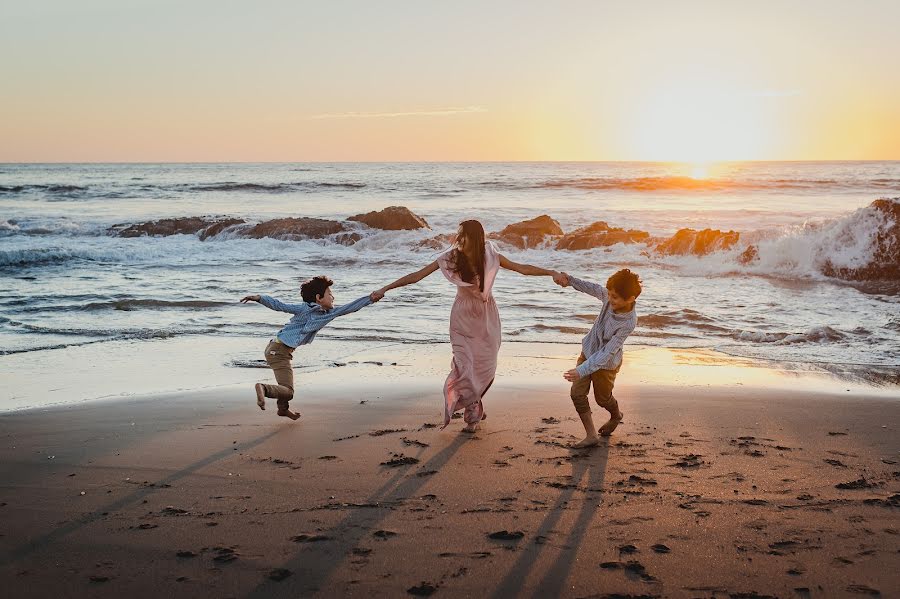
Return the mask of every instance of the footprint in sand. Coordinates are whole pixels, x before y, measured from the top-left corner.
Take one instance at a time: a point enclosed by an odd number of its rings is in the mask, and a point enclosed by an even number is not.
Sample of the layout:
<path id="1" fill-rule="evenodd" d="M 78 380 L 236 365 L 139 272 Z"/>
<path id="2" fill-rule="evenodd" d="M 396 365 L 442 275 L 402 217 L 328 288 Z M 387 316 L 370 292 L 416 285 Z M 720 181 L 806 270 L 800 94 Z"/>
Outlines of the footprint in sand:
<path id="1" fill-rule="evenodd" d="M 308 543 L 326 541 L 332 538 L 326 535 L 310 534 L 302 534 L 291 537 L 291 541 L 298 543 Z"/>
<path id="2" fill-rule="evenodd" d="M 497 540 L 512 541 L 516 541 L 524 537 L 524 532 L 520 531 L 512 531 L 502 530 L 500 531 L 492 532 L 487 535 L 489 539 Z"/>
<path id="3" fill-rule="evenodd" d="M 429 596 L 437 591 L 437 586 L 431 583 L 423 582 L 418 585 L 411 587 L 407 589 L 407 593 L 411 595 L 418 596 Z"/>
<path id="4" fill-rule="evenodd" d="M 277 568 L 270 571 L 267 576 L 269 579 L 278 582 L 284 580 L 292 575 L 293 573 L 292 571 L 282 568 Z"/>

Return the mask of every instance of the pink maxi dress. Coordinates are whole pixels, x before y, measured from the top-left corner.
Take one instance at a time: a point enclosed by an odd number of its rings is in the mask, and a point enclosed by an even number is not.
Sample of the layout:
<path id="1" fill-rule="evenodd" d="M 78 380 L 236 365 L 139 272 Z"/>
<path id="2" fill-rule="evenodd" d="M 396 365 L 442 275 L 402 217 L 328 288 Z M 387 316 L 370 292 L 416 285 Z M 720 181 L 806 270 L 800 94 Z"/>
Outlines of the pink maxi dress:
<path id="1" fill-rule="evenodd" d="M 448 425 L 454 412 L 463 409 L 465 422 L 471 424 L 479 422 L 484 414 L 482 398 L 494 380 L 501 339 L 500 316 L 491 290 L 499 268 L 499 254 L 493 243 L 485 242 L 485 271 L 484 292 L 480 290 L 478 285 L 463 281 L 453 269 L 451 249 L 436 259 L 441 271 L 447 279 L 458 287 L 455 301 L 450 314 L 450 337 L 453 355 L 451 369 L 444 386 L 444 428 Z"/>

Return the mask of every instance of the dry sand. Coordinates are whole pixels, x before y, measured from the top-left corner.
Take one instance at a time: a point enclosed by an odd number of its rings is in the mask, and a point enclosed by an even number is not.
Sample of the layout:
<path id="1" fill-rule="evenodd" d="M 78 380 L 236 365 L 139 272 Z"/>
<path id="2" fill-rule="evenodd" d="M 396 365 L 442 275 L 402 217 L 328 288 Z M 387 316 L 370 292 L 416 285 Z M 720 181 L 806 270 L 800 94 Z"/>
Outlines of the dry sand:
<path id="1" fill-rule="evenodd" d="M 362 364 L 305 377 L 293 406 L 304 414 L 296 423 L 257 409 L 251 386 L 89 403 L 0 415 L 0 580 L 8 597 L 206 597 L 386 596 L 601 597 L 775 597 L 896 596 L 899 588 L 900 526 L 899 401 L 884 394 L 848 393 L 832 379 L 832 394 L 797 383 L 795 391 L 747 384 L 647 383 L 624 367 L 617 393 L 626 416 L 624 424 L 601 447 L 576 451 L 567 447 L 583 435 L 562 380 L 502 376 L 486 398 L 487 419 L 475 436 L 460 435 L 461 419 L 440 431 L 440 379 L 394 376 L 387 365 Z"/>

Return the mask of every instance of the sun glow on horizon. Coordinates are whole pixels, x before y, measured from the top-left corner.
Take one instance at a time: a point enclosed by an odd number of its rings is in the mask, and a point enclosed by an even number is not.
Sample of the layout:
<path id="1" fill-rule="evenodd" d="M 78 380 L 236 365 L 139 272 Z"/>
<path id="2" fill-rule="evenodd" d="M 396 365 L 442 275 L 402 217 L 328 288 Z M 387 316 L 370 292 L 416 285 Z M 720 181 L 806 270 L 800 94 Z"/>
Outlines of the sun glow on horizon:
<path id="1" fill-rule="evenodd" d="M 709 178 L 709 164 L 705 163 L 696 163 L 690 165 L 690 176 L 692 179 L 703 180 Z"/>
<path id="2" fill-rule="evenodd" d="M 764 96 L 752 93 L 743 93 L 707 84 L 685 84 L 663 88 L 645 94 L 644 99 L 634 108 L 631 132 L 633 149 L 640 160 L 679 161 L 699 166 L 692 170 L 692 178 L 704 179 L 708 176 L 707 170 L 698 167 L 711 162 L 760 159 L 771 146 L 774 136 L 773 125 L 766 120 Z"/>

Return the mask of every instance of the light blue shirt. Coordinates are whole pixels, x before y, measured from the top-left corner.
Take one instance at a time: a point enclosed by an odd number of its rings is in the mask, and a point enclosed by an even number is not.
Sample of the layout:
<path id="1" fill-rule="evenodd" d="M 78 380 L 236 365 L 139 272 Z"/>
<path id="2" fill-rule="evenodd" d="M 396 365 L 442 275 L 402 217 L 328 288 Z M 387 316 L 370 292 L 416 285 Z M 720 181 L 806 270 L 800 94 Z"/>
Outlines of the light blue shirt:
<path id="1" fill-rule="evenodd" d="M 602 306 L 601 312 L 588 333 L 583 339 L 582 350 L 587 360 L 575 368 L 583 379 L 598 370 L 616 370 L 622 363 L 624 341 L 636 326 L 637 318 L 635 310 L 620 314 L 614 312 L 608 302 L 608 292 L 605 286 L 588 282 L 569 275 L 569 283 L 574 289 L 600 299 Z"/>
<path id="2" fill-rule="evenodd" d="M 368 295 L 360 298 L 351 303 L 326 311 L 315 302 L 305 302 L 297 304 L 288 304 L 266 295 L 261 295 L 259 303 L 272 310 L 290 313 L 294 315 L 290 320 L 279 332 L 276 337 L 284 344 L 293 348 L 311 343 L 319 330 L 320 330 L 335 318 L 357 311 L 373 303 Z"/>

